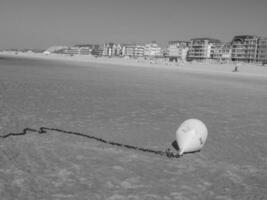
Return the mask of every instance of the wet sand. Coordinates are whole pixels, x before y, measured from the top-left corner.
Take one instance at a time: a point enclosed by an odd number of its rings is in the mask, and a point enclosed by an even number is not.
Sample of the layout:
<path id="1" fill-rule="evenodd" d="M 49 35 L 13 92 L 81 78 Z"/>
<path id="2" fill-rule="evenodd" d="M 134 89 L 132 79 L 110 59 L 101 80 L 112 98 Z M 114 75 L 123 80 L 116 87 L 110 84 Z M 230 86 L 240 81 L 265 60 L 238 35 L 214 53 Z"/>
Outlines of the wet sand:
<path id="1" fill-rule="evenodd" d="M 31 133 L 24 136 L 12 137 L 0 140 L 0 199 L 173 199 L 267 199 L 267 176 L 266 141 L 267 91 L 266 76 L 236 75 L 232 73 L 219 73 L 189 70 L 180 70 L 174 67 L 163 68 L 159 67 L 140 67 L 63 61 L 13 58 L 3 57 L 0 61 L 0 131 L 2 135 L 12 132 L 18 132 L 27 127 L 38 128 L 42 126 L 80 132 L 122 143 L 159 150 L 163 150 L 170 146 L 175 138 L 175 132 L 181 122 L 189 118 L 199 118 L 205 122 L 209 130 L 207 143 L 201 152 L 186 155 L 178 159 L 171 159 L 146 153 L 115 147 L 79 137 L 52 132 L 42 135 Z"/>

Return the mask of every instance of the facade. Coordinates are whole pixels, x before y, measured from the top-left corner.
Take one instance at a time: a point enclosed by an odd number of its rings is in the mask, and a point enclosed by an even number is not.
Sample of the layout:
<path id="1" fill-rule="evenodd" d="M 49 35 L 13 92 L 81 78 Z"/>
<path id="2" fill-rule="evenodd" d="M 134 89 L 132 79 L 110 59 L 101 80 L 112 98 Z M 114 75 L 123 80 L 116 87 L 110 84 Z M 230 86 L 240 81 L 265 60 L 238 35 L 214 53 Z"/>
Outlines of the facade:
<path id="1" fill-rule="evenodd" d="M 222 53 L 221 58 L 222 60 L 226 60 L 230 61 L 231 60 L 232 48 L 231 42 L 228 42 L 224 43 L 224 44 L 222 48 Z"/>
<path id="2" fill-rule="evenodd" d="M 266 64 L 267 62 L 267 38 L 261 37 L 258 39 L 257 48 L 258 46 L 257 51 L 257 59 L 256 57 L 257 62 L 264 64 Z"/>
<path id="3" fill-rule="evenodd" d="M 189 42 L 185 41 L 169 41 L 168 43 L 167 54 L 166 56 L 168 57 L 170 61 L 175 61 L 177 62 L 179 60 L 185 61 L 187 57 L 187 55 L 189 48 Z"/>
<path id="4" fill-rule="evenodd" d="M 69 48 L 66 46 L 53 46 L 49 48 L 45 51 L 44 50 L 44 54 L 59 53 L 64 53 L 65 50 Z"/>
<path id="5" fill-rule="evenodd" d="M 214 50 L 215 45 L 222 43 L 219 41 L 221 40 L 209 38 L 194 38 L 196 39 L 191 39 L 189 47 L 188 56 L 188 60 L 201 60 L 212 59 L 212 57 Z"/>
<path id="6" fill-rule="evenodd" d="M 122 51 L 122 55 L 124 56 L 137 58 L 139 57 L 143 57 L 144 55 L 144 47 L 143 45 L 135 44 L 125 44 L 124 46 L 123 44 Z"/>
<path id="7" fill-rule="evenodd" d="M 159 57 L 163 56 L 162 50 L 160 46 L 155 42 L 150 43 L 146 44 L 145 43 L 144 50 L 144 56 L 147 57 Z"/>
<path id="8" fill-rule="evenodd" d="M 103 46 L 99 45 L 94 45 L 92 48 L 91 55 L 93 55 L 97 57 L 104 55 L 103 54 L 104 49 Z"/>
<path id="9" fill-rule="evenodd" d="M 64 50 L 65 55 L 66 54 L 71 55 L 79 55 L 80 53 L 80 51 L 79 47 L 70 47 Z"/>
<path id="10" fill-rule="evenodd" d="M 215 44 L 212 52 L 211 53 L 211 58 L 217 60 L 221 60 L 222 56 L 222 53 L 223 43 L 217 43 L 219 44 Z"/>
<path id="11" fill-rule="evenodd" d="M 232 61 L 252 62 L 256 62 L 257 58 L 257 53 L 258 37 L 253 35 L 243 35 L 239 36 L 235 36 L 232 41 L 232 53 L 231 55 Z"/>
<path id="12" fill-rule="evenodd" d="M 121 53 L 122 49 L 120 44 L 110 43 L 105 43 L 103 49 L 103 56 L 110 56 L 108 57 L 117 56 L 121 56 Z"/>
<path id="13" fill-rule="evenodd" d="M 95 46 L 91 44 L 84 44 L 82 45 L 76 45 L 66 49 L 64 51 L 65 54 L 74 55 L 91 55 L 92 48 Z"/>
<path id="14" fill-rule="evenodd" d="M 231 54 L 232 50 L 231 43 L 229 42 L 225 42 L 227 43 L 219 43 L 215 44 L 212 52 L 211 53 L 211 57 L 216 60 L 225 61 L 230 61 L 231 59 Z"/>

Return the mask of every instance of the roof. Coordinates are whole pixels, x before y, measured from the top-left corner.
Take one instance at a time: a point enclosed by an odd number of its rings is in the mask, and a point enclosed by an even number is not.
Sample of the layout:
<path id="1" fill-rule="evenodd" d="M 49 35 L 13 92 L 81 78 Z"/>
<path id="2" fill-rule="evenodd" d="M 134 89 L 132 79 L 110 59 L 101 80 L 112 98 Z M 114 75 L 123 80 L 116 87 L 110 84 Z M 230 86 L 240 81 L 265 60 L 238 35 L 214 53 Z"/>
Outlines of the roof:
<path id="1" fill-rule="evenodd" d="M 205 37 L 201 38 L 195 38 L 191 39 L 191 41 L 202 40 L 208 40 L 209 42 L 216 43 L 220 43 L 222 42 L 218 39 L 211 38 Z"/>
<path id="2" fill-rule="evenodd" d="M 168 41 L 168 44 L 172 44 L 183 43 L 189 43 L 189 41 L 186 41 L 179 40 L 175 41 Z"/>
<path id="3" fill-rule="evenodd" d="M 94 44 L 76 44 L 78 45 L 74 45 L 74 47 L 80 47 L 78 48 L 85 47 L 90 47 L 90 48 L 96 45 Z"/>
<path id="4" fill-rule="evenodd" d="M 234 37 L 232 41 L 238 41 L 238 40 L 243 42 L 244 40 L 249 39 L 254 39 L 259 38 L 257 36 L 253 35 L 237 35 L 239 36 L 234 36 Z"/>

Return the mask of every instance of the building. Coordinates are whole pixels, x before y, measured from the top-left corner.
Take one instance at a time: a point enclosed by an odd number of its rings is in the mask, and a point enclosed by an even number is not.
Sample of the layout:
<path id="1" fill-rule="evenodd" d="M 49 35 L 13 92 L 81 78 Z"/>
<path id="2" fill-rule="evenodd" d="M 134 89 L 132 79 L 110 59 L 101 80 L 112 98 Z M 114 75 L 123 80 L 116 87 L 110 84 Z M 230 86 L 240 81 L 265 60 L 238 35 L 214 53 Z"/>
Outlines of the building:
<path id="1" fill-rule="evenodd" d="M 235 36 L 232 41 L 232 53 L 231 55 L 232 61 L 253 62 L 256 62 L 257 58 L 258 39 L 260 39 L 256 36 L 252 35 L 241 35 L 239 36 Z"/>
<path id="2" fill-rule="evenodd" d="M 189 47 L 188 55 L 187 59 L 190 60 L 203 60 L 212 59 L 212 57 L 215 45 L 222 43 L 219 41 L 221 40 L 210 38 L 194 38 L 196 39 L 191 39 Z"/>
<path id="3" fill-rule="evenodd" d="M 103 54 L 104 49 L 103 46 L 97 44 L 92 47 L 91 55 L 93 55 L 97 57 L 104 55 Z"/>
<path id="4" fill-rule="evenodd" d="M 222 51 L 221 60 L 229 61 L 231 60 L 232 48 L 231 42 L 228 42 L 224 43 L 224 44 L 222 48 Z"/>
<path id="5" fill-rule="evenodd" d="M 265 37 L 261 37 L 253 35 L 243 35 L 239 36 L 235 36 L 232 41 L 232 59 L 233 61 L 252 62 L 263 63 L 267 63 L 267 38 Z"/>
<path id="6" fill-rule="evenodd" d="M 147 57 L 161 57 L 163 56 L 162 49 L 154 40 L 153 42 L 146 44 L 145 43 L 144 50 L 144 56 Z"/>
<path id="7" fill-rule="evenodd" d="M 266 36 L 264 39 L 264 37 L 260 37 L 258 40 L 257 45 L 257 54 L 256 58 L 257 62 L 264 64 L 266 64 L 267 62 L 267 40 Z"/>
<path id="8" fill-rule="evenodd" d="M 80 53 L 79 52 L 79 48 L 77 47 L 70 47 L 64 50 L 65 55 L 66 54 L 71 55 L 79 55 Z"/>
<path id="9" fill-rule="evenodd" d="M 166 55 L 169 59 L 169 61 L 175 61 L 177 62 L 178 60 L 185 61 L 187 57 L 187 55 L 189 48 L 189 42 L 185 41 L 169 41 L 168 44 L 167 53 Z"/>
<path id="10" fill-rule="evenodd" d="M 122 52 L 121 54 L 122 48 L 120 44 L 111 43 L 111 42 L 109 43 L 105 43 L 103 49 L 103 56 L 110 56 L 108 57 L 117 56 L 121 56 Z"/>
<path id="11" fill-rule="evenodd" d="M 44 53 L 44 54 L 59 53 L 64 53 L 65 50 L 69 48 L 66 46 L 53 46 L 51 47 L 50 47 L 42 53 Z"/>
<path id="12" fill-rule="evenodd" d="M 94 46 L 93 44 L 78 44 L 80 45 L 75 45 L 64 50 L 65 55 L 66 54 L 73 55 L 91 55 L 92 50 Z"/>
<path id="13" fill-rule="evenodd" d="M 73 47 L 77 47 L 79 50 L 79 54 L 82 55 L 91 55 L 91 52 L 94 45 L 90 44 L 79 44 L 81 45 L 76 45 Z"/>
<path id="14" fill-rule="evenodd" d="M 122 56 L 132 57 L 136 58 L 145 56 L 144 55 L 144 53 L 145 47 L 143 45 L 137 44 L 124 44 L 122 47 Z"/>
<path id="15" fill-rule="evenodd" d="M 216 60 L 219 61 L 230 61 L 231 59 L 231 57 L 232 47 L 230 42 L 225 42 L 227 43 L 216 43 L 213 48 L 213 51 L 211 53 L 211 58 Z"/>
<path id="16" fill-rule="evenodd" d="M 215 44 L 212 52 L 211 53 L 211 58 L 216 60 L 220 60 L 222 56 L 222 53 L 223 43 L 217 43 L 219 44 Z"/>

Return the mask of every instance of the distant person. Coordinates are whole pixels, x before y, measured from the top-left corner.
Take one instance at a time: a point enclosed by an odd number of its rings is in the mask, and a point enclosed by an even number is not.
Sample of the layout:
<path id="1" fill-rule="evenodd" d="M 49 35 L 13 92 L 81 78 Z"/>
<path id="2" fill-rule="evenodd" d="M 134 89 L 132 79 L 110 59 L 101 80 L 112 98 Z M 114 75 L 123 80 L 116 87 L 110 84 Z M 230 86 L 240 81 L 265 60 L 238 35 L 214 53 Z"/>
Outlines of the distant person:
<path id="1" fill-rule="evenodd" d="M 239 68 L 240 64 L 238 62 L 235 66 L 233 71 L 231 72 L 239 72 Z"/>

